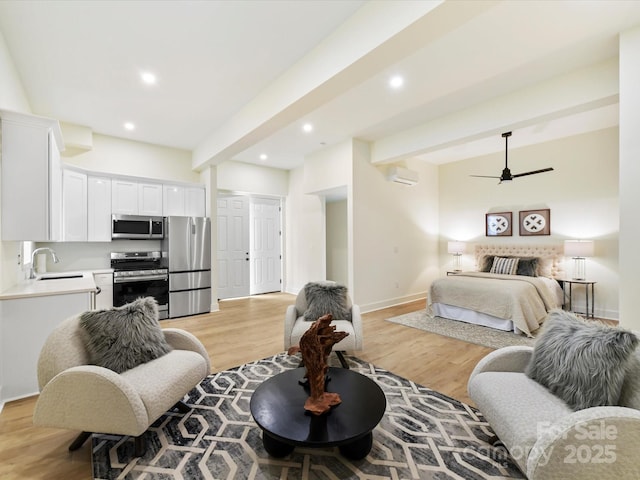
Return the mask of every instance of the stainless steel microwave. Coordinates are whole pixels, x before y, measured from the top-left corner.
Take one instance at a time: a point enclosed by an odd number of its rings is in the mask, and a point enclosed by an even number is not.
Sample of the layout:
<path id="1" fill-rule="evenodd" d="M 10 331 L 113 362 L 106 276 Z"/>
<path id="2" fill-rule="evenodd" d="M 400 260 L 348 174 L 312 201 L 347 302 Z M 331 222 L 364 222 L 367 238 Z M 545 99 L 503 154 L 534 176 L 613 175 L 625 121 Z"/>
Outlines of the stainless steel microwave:
<path id="1" fill-rule="evenodd" d="M 164 217 L 125 215 L 118 215 L 114 214 L 112 217 L 112 239 L 160 239 L 164 238 Z"/>

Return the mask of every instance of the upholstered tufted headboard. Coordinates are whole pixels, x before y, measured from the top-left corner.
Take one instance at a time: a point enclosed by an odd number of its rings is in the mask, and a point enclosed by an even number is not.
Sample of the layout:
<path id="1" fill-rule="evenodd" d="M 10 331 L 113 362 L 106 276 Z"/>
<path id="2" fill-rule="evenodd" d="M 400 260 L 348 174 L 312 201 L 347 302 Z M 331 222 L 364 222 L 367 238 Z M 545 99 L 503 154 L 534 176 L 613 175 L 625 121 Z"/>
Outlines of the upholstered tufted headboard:
<path id="1" fill-rule="evenodd" d="M 541 275 L 557 278 L 562 276 L 564 272 L 563 265 L 564 254 L 562 245 L 547 244 L 543 245 L 511 244 L 477 244 L 475 247 L 475 254 L 476 266 L 480 265 L 482 258 L 487 255 L 495 255 L 525 257 L 537 257 L 541 259 Z"/>

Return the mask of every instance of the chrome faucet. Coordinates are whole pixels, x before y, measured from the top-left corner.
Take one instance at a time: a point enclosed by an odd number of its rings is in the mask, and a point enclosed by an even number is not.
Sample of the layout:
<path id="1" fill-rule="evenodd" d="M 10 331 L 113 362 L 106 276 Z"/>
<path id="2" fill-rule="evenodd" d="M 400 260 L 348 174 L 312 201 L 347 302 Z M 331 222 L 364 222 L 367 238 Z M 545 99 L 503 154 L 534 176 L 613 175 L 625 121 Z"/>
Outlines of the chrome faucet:
<path id="1" fill-rule="evenodd" d="M 36 279 L 35 270 L 35 258 L 36 254 L 42 251 L 48 251 L 51 255 L 54 263 L 59 263 L 60 260 L 55 251 L 50 248 L 46 247 L 41 247 L 33 250 L 31 258 L 31 266 L 29 275 L 29 279 Z"/>

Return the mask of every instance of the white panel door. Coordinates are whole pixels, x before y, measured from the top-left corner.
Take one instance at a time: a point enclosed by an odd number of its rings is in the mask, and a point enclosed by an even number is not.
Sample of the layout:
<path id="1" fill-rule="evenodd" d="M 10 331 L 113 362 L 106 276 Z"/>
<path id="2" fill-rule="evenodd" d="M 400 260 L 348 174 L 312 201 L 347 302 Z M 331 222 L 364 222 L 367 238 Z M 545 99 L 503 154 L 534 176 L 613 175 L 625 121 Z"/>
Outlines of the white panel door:
<path id="1" fill-rule="evenodd" d="M 250 294 L 260 294 L 270 292 L 281 291 L 281 243 L 280 214 L 280 200 L 255 198 L 251 200 L 251 232 L 250 259 L 251 269 L 250 273 L 251 289 Z"/>
<path id="2" fill-rule="evenodd" d="M 249 198 L 242 196 L 219 196 L 217 206 L 218 238 L 218 299 L 232 298 L 250 295 L 249 230 Z"/>

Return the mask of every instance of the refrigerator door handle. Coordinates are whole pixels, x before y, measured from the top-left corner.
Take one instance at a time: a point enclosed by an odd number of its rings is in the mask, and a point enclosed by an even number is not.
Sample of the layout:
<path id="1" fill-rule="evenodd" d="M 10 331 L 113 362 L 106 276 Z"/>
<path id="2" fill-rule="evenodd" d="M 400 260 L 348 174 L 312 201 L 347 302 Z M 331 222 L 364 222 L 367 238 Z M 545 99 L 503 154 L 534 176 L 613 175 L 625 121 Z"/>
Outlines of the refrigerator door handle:
<path id="1" fill-rule="evenodd" d="M 193 257 L 192 246 L 194 238 L 194 226 L 193 221 L 191 217 L 188 217 L 188 224 L 187 233 L 188 231 L 187 240 L 187 247 L 188 255 L 187 257 L 189 265 L 188 265 L 190 269 L 193 268 Z"/>

